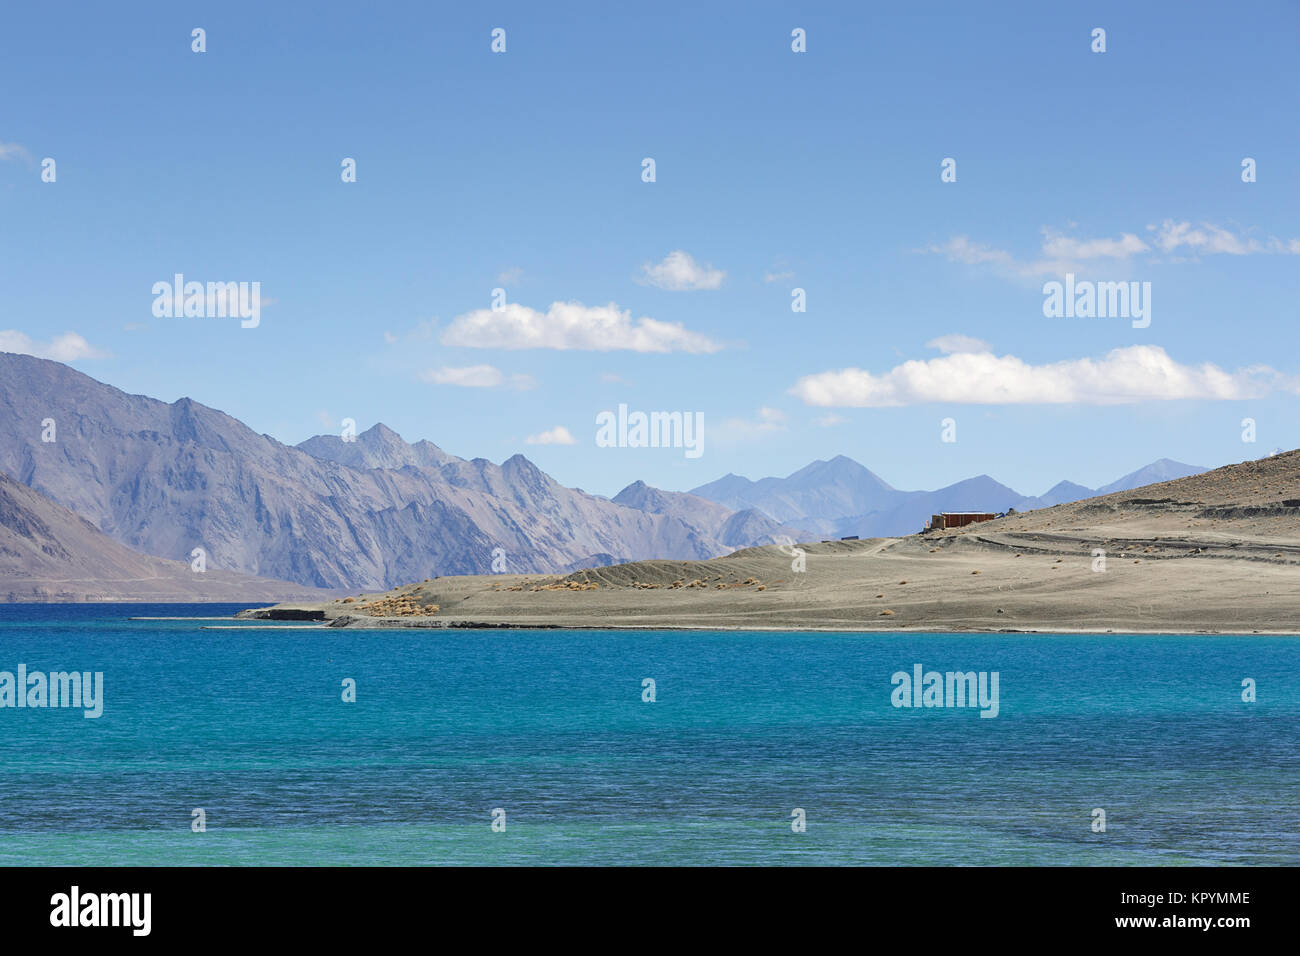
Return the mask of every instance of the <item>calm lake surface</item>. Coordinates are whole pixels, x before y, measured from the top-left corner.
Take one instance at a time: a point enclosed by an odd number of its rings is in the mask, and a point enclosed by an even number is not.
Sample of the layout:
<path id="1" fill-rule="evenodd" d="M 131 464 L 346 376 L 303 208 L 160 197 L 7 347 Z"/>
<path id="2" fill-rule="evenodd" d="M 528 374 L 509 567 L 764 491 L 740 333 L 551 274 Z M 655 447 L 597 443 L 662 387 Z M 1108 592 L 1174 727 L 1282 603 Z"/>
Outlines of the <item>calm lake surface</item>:
<path id="1" fill-rule="evenodd" d="M 203 629 L 216 621 L 130 621 L 131 616 L 225 616 L 240 605 L 0 605 L 0 672 L 98 671 L 103 673 L 103 716 L 88 720 L 81 709 L 0 707 L 0 864 L 1046 864 L 1299 864 L 1300 854 L 1300 642 L 1274 637 L 725 633 L 712 632 L 268 629 Z M 979 707 L 894 707 L 891 676 L 923 670 L 998 672 L 998 715 L 982 719 Z M 1246 678 L 1256 681 L 1258 700 L 1242 701 Z M 1105 809 L 1106 832 L 1094 832 L 1094 809 Z M 205 813 L 206 833 L 190 828 L 197 808 Z M 347 679 L 356 681 L 356 702 L 342 700 Z M 643 701 L 645 678 L 654 680 L 655 701 Z M 795 809 L 804 811 L 806 831 L 794 832 Z M 496 809 L 504 810 L 505 830 L 492 829 Z"/>

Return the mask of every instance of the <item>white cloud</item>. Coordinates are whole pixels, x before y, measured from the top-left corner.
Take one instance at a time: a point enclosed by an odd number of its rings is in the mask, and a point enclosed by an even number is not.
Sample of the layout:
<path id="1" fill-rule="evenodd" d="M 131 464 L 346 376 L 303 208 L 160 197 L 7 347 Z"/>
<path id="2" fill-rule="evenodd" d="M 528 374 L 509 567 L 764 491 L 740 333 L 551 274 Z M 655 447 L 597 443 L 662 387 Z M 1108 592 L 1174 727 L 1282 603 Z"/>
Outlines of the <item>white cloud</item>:
<path id="1" fill-rule="evenodd" d="M 499 311 L 481 308 L 457 317 L 441 336 L 443 345 L 479 348 L 583 350 L 600 351 L 625 350 L 662 353 L 681 351 L 691 353 L 709 353 L 718 351 L 723 347 L 704 336 L 686 329 L 680 323 L 660 321 L 646 317 L 633 320 L 629 311 L 620 309 L 614 304 L 589 307 L 579 302 L 553 302 L 545 314 L 514 302 L 508 303 Z"/>
<path id="2" fill-rule="evenodd" d="M 438 323 L 437 318 L 418 320 L 414 327 L 405 333 L 395 333 L 386 330 L 383 335 L 386 344 L 393 345 L 405 340 L 416 341 L 432 339 Z"/>
<path id="3" fill-rule="evenodd" d="M 85 359 L 108 358 L 108 353 L 90 345 L 85 338 L 74 332 L 69 331 L 55 337 L 48 342 L 40 342 L 16 330 L 2 330 L 0 334 L 0 351 L 24 354 L 60 362 L 67 362 Z"/>
<path id="4" fill-rule="evenodd" d="M 775 408 L 764 406 L 759 408 L 756 416 L 752 419 L 733 418 L 724 420 L 715 431 L 715 439 L 722 444 L 758 439 L 786 429 L 787 414 Z"/>
<path id="5" fill-rule="evenodd" d="M 931 243 L 924 251 L 944 255 L 951 261 L 972 265 L 979 265 L 991 263 L 1011 267 L 1016 265 L 1014 258 L 1009 252 L 970 240 L 966 235 L 956 236 L 941 244 Z"/>
<path id="6" fill-rule="evenodd" d="M 1190 222 L 1166 219 L 1159 227 L 1147 226 L 1149 230 L 1156 232 L 1155 242 L 1164 252 L 1175 252 L 1184 249 L 1194 254 L 1220 254 L 1239 255 L 1262 254 L 1300 254 L 1300 239 L 1283 240 L 1273 237 L 1261 240 L 1236 234 L 1225 228 L 1206 223 L 1194 228 Z"/>
<path id="7" fill-rule="evenodd" d="M 551 429 L 526 438 L 525 443 L 534 445 L 574 445 L 578 442 L 565 426 L 557 426 Z"/>
<path id="8" fill-rule="evenodd" d="M 802 377 L 789 391 L 809 405 L 825 407 L 888 407 L 938 402 L 976 404 L 1079 404 L 1100 405 L 1183 399 L 1240 399 L 1260 397 L 1276 386 L 1298 391 L 1296 380 L 1288 380 L 1272 369 L 1261 365 L 1230 373 L 1210 363 L 1193 366 L 1176 363 L 1161 347 L 1141 345 L 1114 349 L 1101 359 L 1081 358 L 1034 366 L 1010 355 L 998 357 L 990 352 L 952 354 L 924 361 L 912 360 L 879 375 L 854 367 Z"/>
<path id="9" fill-rule="evenodd" d="M 1134 234 L 1124 233 L 1117 239 L 1104 238 L 1088 239 L 1080 239 L 1055 232 L 1045 227 L 1043 231 L 1044 237 L 1042 248 L 1044 255 L 1052 259 L 1063 260 L 1085 260 L 1097 258 L 1126 258 L 1149 250 L 1147 244 Z"/>
<path id="10" fill-rule="evenodd" d="M 523 274 L 523 268 L 516 266 L 501 270 L 496 277 L 497 282 L 502 286 L 509 286 L 518 284 L 522 280 Z"/>
<path id="11" fill-rule="evenodd" d="M 949 334 L 930 340 L 925 347 L 937 349 L 946 354 L 991 352 L 992 348 L 989 344 L 979 339 L 959 334 Z"/>
<path id="12" fill-rule="evenodd" d="M 719 289 L 725 277 L 725 271 L 715 269 L 710 265 L 702 265 L 696 262 L 691 255 L 683 250 L 673 250 L 658 264 L 645 263 L 642 268 L 642 278 L 637 281 L 671 291 L 712 290 Z"/>
<path id="13" fill-rule="evenodd" d="M 793 279 L 796 274 L 792 271 L 785 271 L 779 272 L 765 271 L 763 278 L 765 282 L 769 283 L 781 281 L 785 281 Z"/>
<path id="14" fill-rule="evenodd" d="M 0 161 L 18 159 L 28 163 L 32 163 L 33 159 L 30 153 L 24 146 L 14 143 L 8 143 L 0 142 Z"/>
<path id="15" fill-rule="evenodd" d="M 820 427 L 832 427 L 838 425 L 847 423 L 849 420 L 845 417 L 835 413 L 831 413 L 818 417 L 814 423 Z"/>
<path id="16" fill-rule="evenodd" d="M 425 381 L 434 384 L 464 387 L 499 387 L 505 385 L 519 389 L 531 388 L 535 383 L 531 376 L 519 374 L 507 376 L 494 366 L 484 364 L 464 367 L 443 367 L 426 371 L 420 377 Z"/>
<path id="17" fill-rule="evenodd" d="M 1124 233 L 1118 238 L 1081 239 L 1044 227 L 1042 231 L 1041 258 L 1023 261 L 1008 251 L 973 241 L 967 236 L 956 236 L 943 243 L 932 243 L 923 251 L 944 255 L 951 261 L 971 265 L 987 265 L 1004 274 L 1021 277 L 1032 277 L 1081 270 L 1080 263 L 1096 259 L 1124 260 L 1149 250 L 1149 246 L 1135 234 Z"/>
<path id="18" fill-rule="evenodd" d="M 1049 227 L 1042 228 L 1041 258 L 1021 260 L 1008 251 L 973 241 L 967 236 L 955 236 L 942 243 L 932 243 L 921 251 L 943 255 L 951 261 L 968 265 L 987 266 L 1004 275 L 1024 278 L 1085 271 L 1085 264 L 1093 260 L 1124 261 L 1153 251 L 1153 246 L 1134 233 L 1123 233 L 1117 238 L 1080 238 L 1064 234 Z M 1166 253 L 1250 255 L 1255 254 L 1300 254 L 1300 238 L 1282 239 L 1271 236 L 1265 239 L 1252 238 L 1209 223 L 1193 226 L 1190 222 L 1167 219 L 1159 226 L 1147 225 L 1155 248 Z"/>

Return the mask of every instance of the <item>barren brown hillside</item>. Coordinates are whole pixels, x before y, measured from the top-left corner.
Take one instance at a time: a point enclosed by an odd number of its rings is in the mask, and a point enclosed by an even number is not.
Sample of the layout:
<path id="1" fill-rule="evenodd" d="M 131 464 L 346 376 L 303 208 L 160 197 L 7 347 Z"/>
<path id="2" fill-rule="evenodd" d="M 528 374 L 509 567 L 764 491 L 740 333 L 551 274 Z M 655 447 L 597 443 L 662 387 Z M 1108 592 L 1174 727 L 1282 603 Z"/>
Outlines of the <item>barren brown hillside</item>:
<path id="1" fill-rule="evenodd" d="M 831 630 L 970 630 L 1300 633 L 1300 450 L 1190 477 L 942 532 L 891 538 L 751 548 L 710 561 L 643 561 L 558 575 L 448 577 L 345 601 L 280 607 L 276 615 L 316 614 L 339 626 L 506 626 L 760 628 Z"/>

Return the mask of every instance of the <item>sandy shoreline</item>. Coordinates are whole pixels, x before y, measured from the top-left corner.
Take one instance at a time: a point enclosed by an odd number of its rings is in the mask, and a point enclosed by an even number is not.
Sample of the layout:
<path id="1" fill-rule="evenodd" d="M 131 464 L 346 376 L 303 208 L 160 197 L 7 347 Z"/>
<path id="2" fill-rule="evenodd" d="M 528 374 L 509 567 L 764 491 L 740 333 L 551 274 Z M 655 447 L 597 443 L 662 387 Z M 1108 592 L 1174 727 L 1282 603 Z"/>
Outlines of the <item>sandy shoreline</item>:
<path id="1" fill-rule="evenodd" d="M 852 627 L 805 626 L 801 627 L 770 627 L 726 625 L 660 625 L 656 626 L 615 624 L 600 625 L 551 623 L 543 624 L 499 623 L 448 620 L 444 621 L 371 618 L 365 620 L 353 619 L 345 623 L 322 624 L 315 626 L 265 624 L 261 625 L 203 626 L 200 630 L 237 630 L 255 627 L 259 629 L 300 630 L 336 629 L 377 630 L 421 629 L 430 630 L 562 630 L 585 631 L 679 631 L 685 633 L 731 632 L 744 633 L 897 634 L 901 632 L 945 636 L 987 636 L 994 635 L 1055 636 L 1086 635 L 1155 636 L 1183 637 L 1194 636 L 1246 636 L 1279 637 L 1300 636 L 1300 629 L 1249 630 L 1200 630 L 1189 632 L 1162 630 L 1116 629 L 1055 627 L 1049 630 L 1006 628 L 994 630 L 970 628 L 958 629 L 910 628 L 906 626 L 874 627 L 867 625 Z M 241 620 L 257 619 L 251 615 Z"/>

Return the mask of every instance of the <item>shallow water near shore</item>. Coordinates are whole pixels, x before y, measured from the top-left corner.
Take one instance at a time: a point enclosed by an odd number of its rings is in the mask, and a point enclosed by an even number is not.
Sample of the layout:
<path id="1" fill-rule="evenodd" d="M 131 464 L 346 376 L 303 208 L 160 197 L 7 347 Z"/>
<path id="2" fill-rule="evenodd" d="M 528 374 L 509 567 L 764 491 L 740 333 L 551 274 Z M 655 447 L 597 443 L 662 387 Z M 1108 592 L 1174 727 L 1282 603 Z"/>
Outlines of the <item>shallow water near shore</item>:
<path id="1" fill-rule="evenodd" d="M 1300 685 L 1295 638 L 1222 636 L 833 634 L 734 632 L 262 629 L 203 630 L 204 621 L 130 621 L 129 617 L 221 617 L 239 605 L 0 605 L 0 671 L 102 671 L 103 716 L 86 720 L 79 709 L 0 708 L 0 864 L 1032 864 L 1300 864 Z M 975 707 L 895 708 L 891 675 L 918 665 L 929 671 L 999 672 L 998 716 L 986 720 Z M 1242 702 L 1245 678 L 1256 681 L 1258 701 Z M 195 808 L 205 812 L 207 832 L 190 831 Z M 1106 810 L 1106 832 L 1092 831 L 1095 808 Z M 806 813 L 806 833 L 791 830 L 796 807 Z M 340 699 L 348 678 L 356 681 L 356 702 Z M 645 678 L 655 680 L 655 702 L 642 701 Z M 505 832 L 491 828 L 496 807 L 505 810 Z"/>

